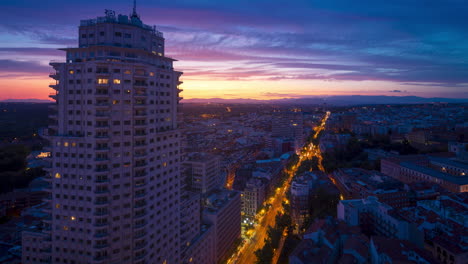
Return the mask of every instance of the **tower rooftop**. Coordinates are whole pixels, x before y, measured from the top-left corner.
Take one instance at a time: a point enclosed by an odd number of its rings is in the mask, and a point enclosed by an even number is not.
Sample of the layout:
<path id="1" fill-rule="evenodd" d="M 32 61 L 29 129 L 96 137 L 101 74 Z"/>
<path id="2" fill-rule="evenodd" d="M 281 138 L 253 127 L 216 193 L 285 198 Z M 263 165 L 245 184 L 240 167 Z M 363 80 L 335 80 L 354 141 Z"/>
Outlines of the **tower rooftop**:
<path id="1" fill-rule="evenodd" d="M 145 24 L 142 22 L 134 9 L 133 13 L 130 17 L 126 15 L 118 14 L 116 17 L 115 11 L 105 9 L 105 16 L 98 17 L 94 19 L 88 19 L 80 21 L 80 26 L 92 26 L 97 24 L 110 23 L 126 25 L 138 27 L 152 32 L 157 36 L 163 38 L 163 33 L 157 30 L 156 31 L 156 26 L 152 26 Z"/>

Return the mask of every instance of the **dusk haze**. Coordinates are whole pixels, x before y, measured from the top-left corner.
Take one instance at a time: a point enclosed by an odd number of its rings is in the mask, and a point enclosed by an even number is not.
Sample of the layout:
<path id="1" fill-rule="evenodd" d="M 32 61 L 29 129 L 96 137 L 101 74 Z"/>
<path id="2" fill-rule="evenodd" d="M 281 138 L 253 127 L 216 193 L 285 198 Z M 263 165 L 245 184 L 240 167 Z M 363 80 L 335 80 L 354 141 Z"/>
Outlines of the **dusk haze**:
<path id="1" fill-rule="evenodd" d="M 464 0 L 431 1 L 361 1 L 230 1 L 147 1 L 139 0 L 138 4 L 141 17 L 148 23 L 163 31 L 168 45 L 167 54 L 180 60 L 174 64 L 185 73 L 183 79 L 186 89 L 183 98 L 237 98 L 270 99 L 334 95 L 383 95 L 464 98 L 468 97 L 468 32 L 467 4 Z M 49 61 L 62 58 L 64 54 L 57 49 L 76 45 L 77 21 L 89 17 L 101 16 L 106 8 L 122 13 L 132 8 L 132 1 L 31 1 L 2 1 L 0 12 L 2 19 L 0 26 L 0 78 L 1 88 L 0 99 L 47 99 L 48 74 L 50 70 Z"/>

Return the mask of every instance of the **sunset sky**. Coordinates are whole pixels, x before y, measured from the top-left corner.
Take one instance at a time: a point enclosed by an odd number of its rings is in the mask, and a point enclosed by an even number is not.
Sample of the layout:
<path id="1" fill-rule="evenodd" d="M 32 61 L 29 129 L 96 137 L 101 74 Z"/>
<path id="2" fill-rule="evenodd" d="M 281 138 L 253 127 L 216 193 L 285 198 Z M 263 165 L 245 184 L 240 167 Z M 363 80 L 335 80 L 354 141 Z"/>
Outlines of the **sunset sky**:
<path id="1" fill-rule="evenodd" d="M 183 98 L 249 98 L 262 99 L 291 98 L 340 94 L 383 95 L 468 98 L 468 2 L 464 0 L 258 0 L 180 0 L 162 1 L 138 0 L 137 10 L 145 24 L 156 25 L 166 38 L 166 55 L 176 59 L 175 68 L 183 72 Z M 111 9 L 119 13 L 130 14 L 132 7 L 132 0 L 95 1 L 85 0 L 76 1 L 2 0 L 0 4 L 0 100 L 12 98 L 29 98 L 46 99 L 51 89 L 47 86 L 52 80 L 48 76 L 52 69 L 48 64 L 50 60 L 64 60 L 64 54 L 56 48 L 77 46 L 79 20 L 104 16 L 104 9 Z"/>

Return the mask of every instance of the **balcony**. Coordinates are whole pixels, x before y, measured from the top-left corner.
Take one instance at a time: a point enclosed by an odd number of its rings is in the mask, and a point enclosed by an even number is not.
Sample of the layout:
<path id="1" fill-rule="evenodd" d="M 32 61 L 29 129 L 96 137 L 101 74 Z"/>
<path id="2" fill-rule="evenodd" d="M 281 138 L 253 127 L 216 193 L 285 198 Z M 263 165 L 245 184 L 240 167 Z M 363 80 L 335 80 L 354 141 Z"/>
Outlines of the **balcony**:
<path id="1" fill-rule="evenodd" d="M 146 195 L 147 194 L 146 191 L 141 193 L 135 194 L 134 198 L 135 196 L 135 199 L 142 198 L 144 198 Z"/>
<path id="2" fill-rule="evenodd" d="M 59 79 L 59 74 L 57 72 L 53 72 L 49 74 L 49 77 L 54 79 L 57 80 Z"/>
<path id="3" fill-rule="evenodd" d="M 137 123 L 133 126 L 136 127 L 145 127 L 149 124 L 145 123 Z"/>
<path id="4" fill-rule="evenodd" d="M 96 112 L 95 117 L 110 117 L 111 113 L 110 115 L 110 112 L 98 112 L 100 111 Z"/>
<path id="5" fill-rule="evenodd" d="M 93 248 L 98 249 L 109 247 L 109 244 L 105 243 L 107 244 L 97 244 L 93 246 Z"/>
<path id="6" fill-rule="evenodd" d="M 139 163 L 134 165 L 134 167 L 144 167 L 148 165 L 148 163 L 144 162 L 146 163 Z"/>
<path id="7" fill-rule="evenodd" d="M 145 227 L 147 224 L 147 222 L 145 221 L 139 224 L 135 224 L 135 226 L 134 227 L 138 229 L 141 228 Z"/>
<path id="8" fill-rule="evenodd" d="M 138 77 L 142 78 L 141 77 L 145 78 L 149 76 L 149 74 L 145 72 L 140 72 L 137 70 L 136 72 L 135 70 L 134 77 Z"/>
<path id="9" fill-rule="evenodd" d="M 97 205 L 102 205 L 109 204 L 109 201 L 107 200 L 98 200 L 100 201 L 95 201 L 94 204 Z"/>
<path id="10" fill-rule="evenodd" d="M 107 211 L 103 212 L 94 212 L 94 216 L 102 216 L 107 215 L 110 213 Z"/>
<path id="11" fill-rule="evenodd" d="M 138 214 L 135 214 L 134 219 L 143 217 L 147 215 L 148 214 L 146 211 Z"/>
<path id="12" fill-rule="evenodd" d="M 92 259 L 96 262 L 102 262 L 108 259 L 110 257 L 106 256 L 97 256 Z"/>
<path id="13" fill-rule="evenodd" d="M 95 106 L 98 107 L 109 107 L 110 105 L 110 103 L 108 102 L 98 102 L 100 103 L 96 103 Z"/>
<path id="14" fill-rule="evenodd" d="M 49 97 L 55 100 L 57 100 L 58 93 L 53 93 L 49 94 Z"/>
<path id="15" fill-rule="evenodd" d="M 133 157 L 134 156 L 136 158 L 144 157 L 148 155 L 147 154 L 146 152 L 142 153 L 134 153 Z"/>
<path id="16" fill-rule="evenodd" d="M 143 243 L 138 244 L 140 245 L 135 245 L 134 250 L 138 250 L 143 248 L 149 243 L 145 242 Z"/>
<path id="17" fill-rule="evenodd" d="M 59 89 L 59 84 L 57 83 L 51 83 L 50 82 L 49 87 L 54 89 L 57 90 Z"/>
<path id="18" fill-rule="evenodd" d="M 110 235 L 106 232 L 102 232 L 98 233 L 95 233 L 94 237 L 97 238 L 101 238 L 109 236 Z"/>
<path id="19" fill-rule="evenodd" d="M 146 93 L 136 93 L 135 92 L 134 97 L 146 97 L 149 95 Z"/>
<path id="20" fill-rule="evenodd" d="M 133 85 L 135 87 L 148 87 L 148 83 L 144 82 L 134 82 Z"/>

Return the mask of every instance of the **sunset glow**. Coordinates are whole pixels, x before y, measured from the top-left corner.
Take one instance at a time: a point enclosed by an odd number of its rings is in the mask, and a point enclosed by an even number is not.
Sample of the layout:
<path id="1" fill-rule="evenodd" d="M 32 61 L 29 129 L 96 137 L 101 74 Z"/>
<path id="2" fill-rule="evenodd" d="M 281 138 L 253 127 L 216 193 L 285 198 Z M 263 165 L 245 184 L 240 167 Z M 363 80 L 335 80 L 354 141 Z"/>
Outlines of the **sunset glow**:
<path id="1" fill-rule="evenodd" d="M 465 43 L 468 39 L 466 27 L 460 27 L 458 20 L 467 23 L 465 14 L 466 6 L 456 1 L 451 5 L 439 4 L 424 6 L 406 3 L 400 6 L 392 3 L 392 10 L 386 10 L 386 1 L 364 1 L 359 10 L 341 0 L 311 4 L 306 1 L 292 1 L 287 13 L 282 11 L 280 2 L 260 1 L 252 5 L 235 1 L 225 1 L 221 4 L 215 1 L 164 3 L 155 4 L 150 1 L 140 1 L 142 6 L 141 15 L 149 24 L 154 24 L 164 33 L 168 47 L 166 55 L 179 60 L 175 65 L 176 69 L 184 72 L 182 85 L 184 98 L 241 98 L 268 99 L 334 95 L 413 95 L 427 97 L 468 97 L 467 50 Z M 83 17 L 81 10 L 87 10 L 86 16 L 91 17 L 102 15 L 106 5 L 94 2 L 65 3 L 58 1 L 48 1 L 46 6 L 34 1 L 26 5 L 8 1 L 0 11 L 4 22 L 0 27 L 0 99 L 17 98 L 47 99 L 50 67 L 48 61 L 63 58 L 63 54 L 58 48 L 76 45 L 76 25 Z M 132 1 L 116 1 L 113 5 L 121 11 L 129 10 Z"/>

